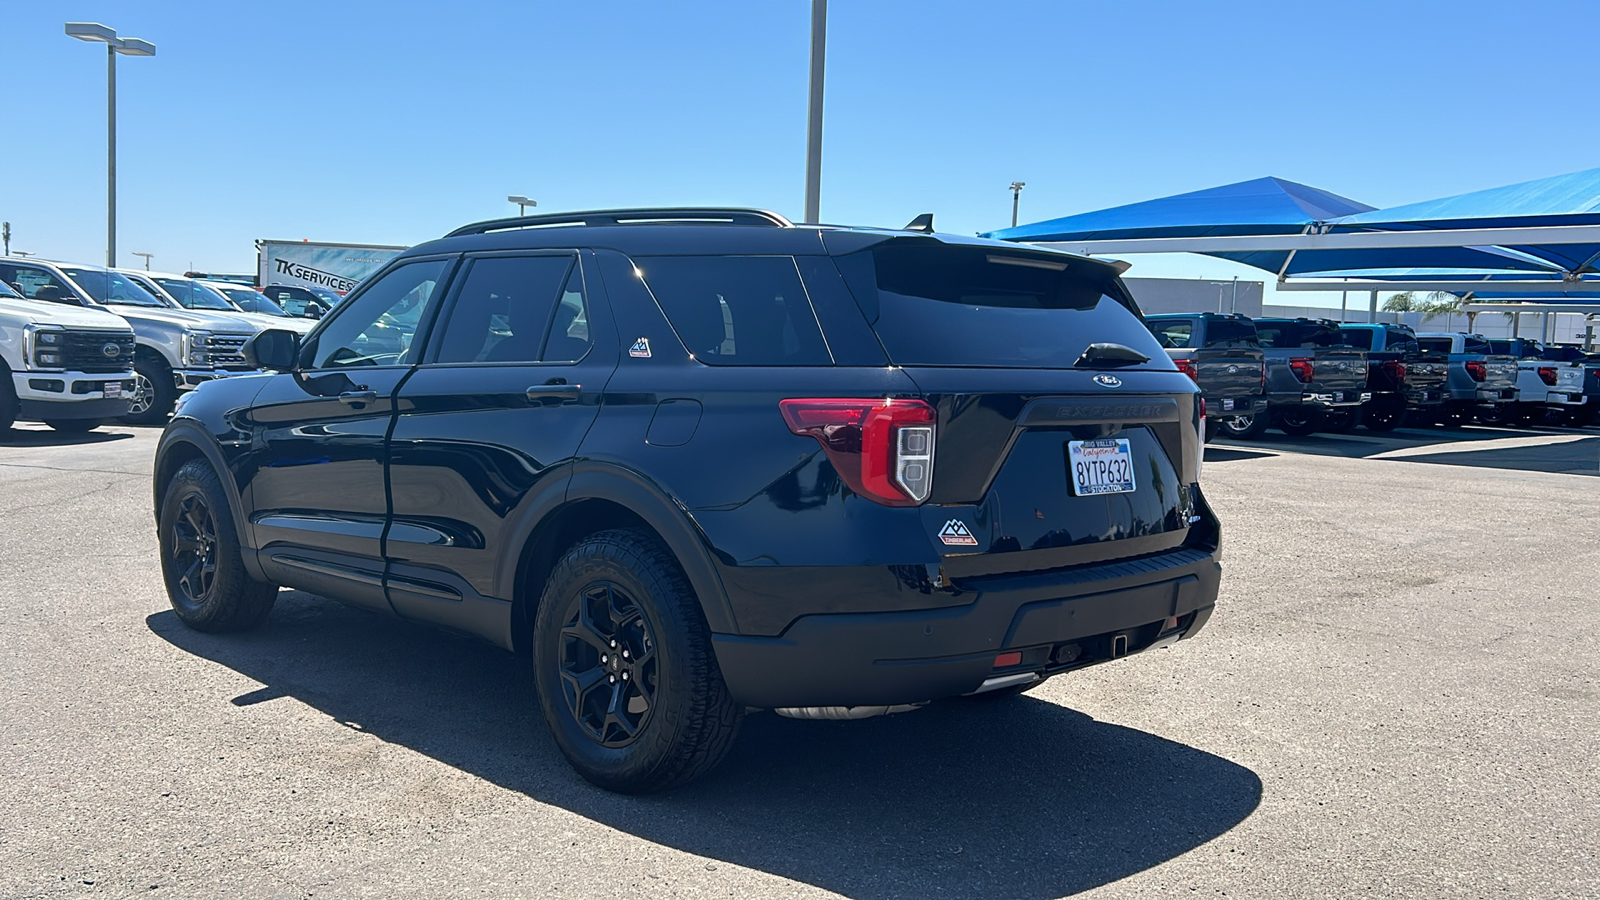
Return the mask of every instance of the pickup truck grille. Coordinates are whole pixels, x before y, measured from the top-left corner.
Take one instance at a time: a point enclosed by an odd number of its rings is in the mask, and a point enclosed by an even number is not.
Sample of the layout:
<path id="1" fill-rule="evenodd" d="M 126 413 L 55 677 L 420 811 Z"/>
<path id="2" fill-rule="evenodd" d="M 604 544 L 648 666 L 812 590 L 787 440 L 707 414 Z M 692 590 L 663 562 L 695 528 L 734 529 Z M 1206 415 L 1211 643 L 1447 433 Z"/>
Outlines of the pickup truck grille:
<path id="1" fill-rule="evenodd" d="M 250 336 L 234 334 L 216 334 L 207 339 L 207 345 L 213 365 L 219 369 L 244 371 L 250 369 L 242 354 L 242 347 Z"/>
<path id="2" fill-rule="evenodd" d="M 125 373 L 132 370 L 135 352 L 135 337 L 130 333 L 66 331 L 62 343 L 64 368 L 70 371 L 79 371 L 87 373 Z"/>

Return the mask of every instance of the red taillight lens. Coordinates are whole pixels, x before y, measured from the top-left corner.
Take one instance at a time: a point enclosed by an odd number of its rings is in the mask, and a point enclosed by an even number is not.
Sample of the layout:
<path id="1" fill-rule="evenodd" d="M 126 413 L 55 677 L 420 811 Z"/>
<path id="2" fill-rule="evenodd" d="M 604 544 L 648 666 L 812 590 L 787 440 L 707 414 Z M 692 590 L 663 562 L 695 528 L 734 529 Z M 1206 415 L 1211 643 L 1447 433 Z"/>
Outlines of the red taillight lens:
<path id="1" fill-rule="evenodd" d="M 1291 368 L 1301 383 L 1311 383 L 1314 379 L 1315 373 L 1313 360 L 1309 358 L 1291 358 L 1290 363 Z"/>
<path id="2" fill-rule="evenodd" d="M 1476 381 L 1485 381 L 1487 372 L 1487 364 L 1483 361 L 1466 361 L 1464 365 L 1467 372 L 1472 379 Z"/>
<path id="3" fill-rule="evenodd" d="M 840 476 L 851 489 L 874 502 L 890 506 L 915 506 L 925 501 L 930 494 L 934 458 L 936 415 L 932 407 L 920 400 L 846 398 L 842 399 L 788 399 L 780 401 L 780 411 L 792 432 L 817 439 Z"/>
<path id="4" fill-rule="evenodd" d="M 1193 379 L 1197 380 L 1197 368 L 1196 361 L 1192 359 L 1184 359 L 1180 358 L 1173 361 L 1179 370 Z"/>
<path id="5" fill-rule="evenodd" d="M 1388 360 L 1381 363 L 1381 368 L 1388 377 L 1398 382 L 1404 382 L 1407 376 L 1408 372 L 1406 365 L 1402 361 L 1394 360 Z"/>
<path id="6" fill-rule="evenodd" d="M 1538 376 L 1548 385 L 1555 385 L 1557 382 L 1557 376 L 1555 367 L 1537 367 Z"/>

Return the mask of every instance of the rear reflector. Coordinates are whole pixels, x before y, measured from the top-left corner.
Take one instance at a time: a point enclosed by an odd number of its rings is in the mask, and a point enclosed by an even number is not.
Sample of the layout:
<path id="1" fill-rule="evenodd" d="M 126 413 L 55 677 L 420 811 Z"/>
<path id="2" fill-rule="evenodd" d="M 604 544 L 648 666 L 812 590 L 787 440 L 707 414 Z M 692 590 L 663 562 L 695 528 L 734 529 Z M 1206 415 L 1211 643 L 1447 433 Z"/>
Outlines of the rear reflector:
<path id="1" fill-rule="evenodd" d="M 936 436 L 936 415 L 931 406 L 921 400 L 836 398 L 832 399 L 787 399 L 780 401 L 780 411 L 792 432 L 818 440 L 842 480 L 856 493 L 885 506 L 916 506 L 930 496 Z"/>
<path id="2" fill-rule="evenodd" d="M 995 659 L 994 668 L 1004 668 L 1021 664 L 1022 660 L 1022 653 L 1014 651 L 997 655 Z"/>

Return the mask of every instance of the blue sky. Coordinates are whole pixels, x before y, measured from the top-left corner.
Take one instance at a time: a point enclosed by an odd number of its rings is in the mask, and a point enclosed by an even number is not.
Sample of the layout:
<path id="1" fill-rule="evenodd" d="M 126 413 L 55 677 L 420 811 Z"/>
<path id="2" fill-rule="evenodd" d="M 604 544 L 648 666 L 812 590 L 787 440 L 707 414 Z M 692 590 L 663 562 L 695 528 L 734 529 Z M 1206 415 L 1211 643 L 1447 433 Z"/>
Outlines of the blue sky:
<path id="1" fill-rule="evenodd" d="M 152 251 L 157 269 L 252 270 L 255 237 L 412 244 L 469 221 L 513 213 L 507 194 L 535 196 L 542 210 L 661 204 L 735 204 L 772 208 L 799 219 L 803 205 L 809 0 L 725 2 L 140 2 L 115 2 L 8 3 L 0 11 L 0 79 L 9 112 L 0 139 L 0 217 L 13 223 L 13 247 L 60 259 L 104 259 L 105 73 L 103 49 L 65 37 L 65 20 L 97 21 L 157 44 L 158 57 L 119 61 L 119 252 Z M 1316 185 L 1380 207 L 1600 166 L 1600 121 L 1584 114 L 1558 114 L 1595 77 L 1587 54 L 1556 36 L 1591 19 L 1592 4 L 1444 2 L 1237 3 L 834 0 L 830 5 L 822 210 L 824 221 L 898 226 L 930 210 L 940 230 L 969 233 L 1009 224 L 1011 180 L 1024 180 L 1023 222 L 1269 175 Z M 1255 270 L 1198 257 L 1136 257 L 1132 275 L 1270 278 Z"/>

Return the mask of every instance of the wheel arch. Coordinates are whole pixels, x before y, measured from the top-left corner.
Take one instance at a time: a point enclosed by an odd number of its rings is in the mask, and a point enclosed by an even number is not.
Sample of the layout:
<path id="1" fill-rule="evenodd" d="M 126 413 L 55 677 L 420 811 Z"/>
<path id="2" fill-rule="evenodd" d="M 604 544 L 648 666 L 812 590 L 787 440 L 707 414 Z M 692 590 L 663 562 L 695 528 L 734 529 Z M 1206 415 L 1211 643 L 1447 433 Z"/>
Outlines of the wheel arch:
<path id="1" fill-rule="evenodd" d="M 172 479 L 182 466 L 197 459 L 205 460 L 217 475 L 228 498 L 229 508 L 241 546 L 245 567 L 254 579 L 265 580 L 248 537 L 247 518 L 238 488 L 220 448 L 198 425 L 175 420 L 164 432 L 158 444 L 152 477 L 153 498 L 152 509 L 155 519 L 159 522 L 162 504 Z"/>
<path id="2" fill-rule="evenodd" d="M 499 583 L 511 586 L 512 608 L 511 625 L 513 648 L 522 653 L 527 647 L 538 599 L 548 575 L 564 551 L 586 535 L 614 528 L 637 527 L 654 534 L 670 550 L 694 590 L 711 631 L 736 634 L 736 626 L 726 594 L 712 562 L 707 541 L 685 508 L 639 472 L 612 464 L 581 462 L 569 471 L 565 494 L 557 503 L 548 504 L 541 515 L 531 517 L 518 536 L 519 552 L 504 562 Z"/>

